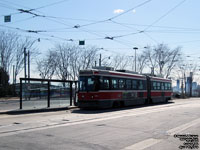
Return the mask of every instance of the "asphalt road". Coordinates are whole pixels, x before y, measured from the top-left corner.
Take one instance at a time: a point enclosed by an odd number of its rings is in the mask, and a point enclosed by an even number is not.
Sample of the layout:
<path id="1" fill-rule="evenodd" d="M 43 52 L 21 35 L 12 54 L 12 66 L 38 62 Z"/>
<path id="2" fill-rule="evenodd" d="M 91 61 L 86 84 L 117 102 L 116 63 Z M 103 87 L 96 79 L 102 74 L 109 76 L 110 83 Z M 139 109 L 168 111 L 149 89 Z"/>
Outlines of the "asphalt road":
<path id="1" fill-rule="evenodd" d="M 56 150 L 133 150 L 177 150 L 181 148 L 187 149 L 189 148 L 183 146 L 197 146 L 192 148 L 198 149 L 200 132 L 200 98 L 195 98 L 193 99 L 177 100 L 167 104 L 132 107 L 128 107 L 119 109 L 96 110 L 83 110 L 75 109 L 64 111 L 29 114 L 13 115 L 0 114 L 0 149 L 3 150 Z"/>

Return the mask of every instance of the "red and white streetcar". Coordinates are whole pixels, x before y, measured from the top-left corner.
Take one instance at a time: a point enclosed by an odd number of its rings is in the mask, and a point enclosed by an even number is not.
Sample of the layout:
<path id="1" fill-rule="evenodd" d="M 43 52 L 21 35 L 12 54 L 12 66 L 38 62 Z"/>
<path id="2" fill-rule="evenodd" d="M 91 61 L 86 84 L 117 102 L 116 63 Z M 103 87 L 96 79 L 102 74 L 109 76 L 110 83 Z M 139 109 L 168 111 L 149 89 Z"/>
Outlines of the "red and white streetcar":
<path id="1" fill-rule="evenodd" d="M 98 69 L 82 70 L 80 71 L 79 78 L 78 104 L 79 108 L 105 108 L 123 106 L 135 105 L 153 103 L 167 102 L 171 99 L 172 91 L 171 84 L 171 80 L 153 76 L 147 75 L 140 75 L 133 72 L 128 71 L 124 70 L 119 70 L 117 71 L 105 70 L 109 68 L 107 66 L 104 70 Z"/>

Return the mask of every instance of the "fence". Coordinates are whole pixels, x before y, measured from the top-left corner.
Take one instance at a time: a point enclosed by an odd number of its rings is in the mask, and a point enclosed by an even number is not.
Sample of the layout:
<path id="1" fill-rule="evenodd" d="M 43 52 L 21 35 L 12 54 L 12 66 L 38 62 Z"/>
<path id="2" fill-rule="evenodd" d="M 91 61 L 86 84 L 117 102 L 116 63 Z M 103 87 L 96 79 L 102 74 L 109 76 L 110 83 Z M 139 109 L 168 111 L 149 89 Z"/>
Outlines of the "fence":
<path id="1" fill-rule="evenodd" d="M 75 92 L 77 88 L 77 81 L 63 80 L 53 80 L 47 79 L 27 78 L 20 78 L 20 109 L 34 109 L 51 108 L 68 107 L 76 104 L 76 96 Z"/>

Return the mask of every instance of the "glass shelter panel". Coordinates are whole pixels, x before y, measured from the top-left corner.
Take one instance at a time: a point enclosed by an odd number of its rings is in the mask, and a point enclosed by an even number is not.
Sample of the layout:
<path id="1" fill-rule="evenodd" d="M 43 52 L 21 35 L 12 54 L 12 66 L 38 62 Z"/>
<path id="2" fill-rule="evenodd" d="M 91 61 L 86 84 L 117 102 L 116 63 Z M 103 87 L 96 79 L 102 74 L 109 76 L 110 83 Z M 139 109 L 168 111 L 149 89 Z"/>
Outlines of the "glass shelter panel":
<path id="1" fill-rule="evenodd" d="M 50 82 L 50 105 L 53 109 L 54 106 L 56 108 L 61 107 L 65 107 L 70 106 L 70 83 L 62 82 Z"/>
<path id="2" fill-rule="evenodd" d="M 22 97 L 23 109 L 37 109 L 46 108 L 47 106 L 48 88 L 48 82 L 44 81 L 37 81 L 23 80 L 22 85 Z"/>

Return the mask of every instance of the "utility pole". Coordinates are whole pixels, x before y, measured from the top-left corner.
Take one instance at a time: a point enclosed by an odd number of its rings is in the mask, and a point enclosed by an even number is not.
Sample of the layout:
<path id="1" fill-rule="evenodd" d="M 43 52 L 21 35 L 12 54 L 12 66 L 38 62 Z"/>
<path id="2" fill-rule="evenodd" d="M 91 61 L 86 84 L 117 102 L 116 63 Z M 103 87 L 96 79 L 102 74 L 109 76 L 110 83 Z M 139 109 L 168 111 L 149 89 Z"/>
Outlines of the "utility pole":
<path id="1" fill-rule="evenodd" d="M 97 61 L 95 61 L 95 68 L 97 64 Z"/>
<path id="2" fill-rule="evenodd" d="M 26 59 L 27 53 L 26 52 L 26 48 L 24 48 L 24 74 L 25 78 L 27 78 L 27 74 L 26 65 Z M 26 79 L 24 85 L 26 87 Z M 25 96 L 25 100 L 27 100 L 26 94 Z M 26 88 L 24 89 L 26 90 Z"/>
<path id="3" fill-rule="evenodd" d="M 101 55 L 100 53 L 99 65 L 100 68 L 101 66 Z"/>
<path id="4" fill-rule="evenodd" d="M 138 48 L 136 47 L 132 48 L 135 50 L 135 73 L 136 71 L 136 50 L 138 50 Z"/>
<path id="5" fill-rule="evenodd" d="M 27 54 L 28 56 L 28 78 L 30 78 L 30 52 L 29 50 Z"/>
<path id="6" fill-rule="evenodd" d="M 26 54 L 27 56 L 26 52 L 26 48 L 24 48 L 24 77 L 27 78 L 26 63 Z M 25 80 L 25 82 L 26 82 L 26 81 Z"/>

